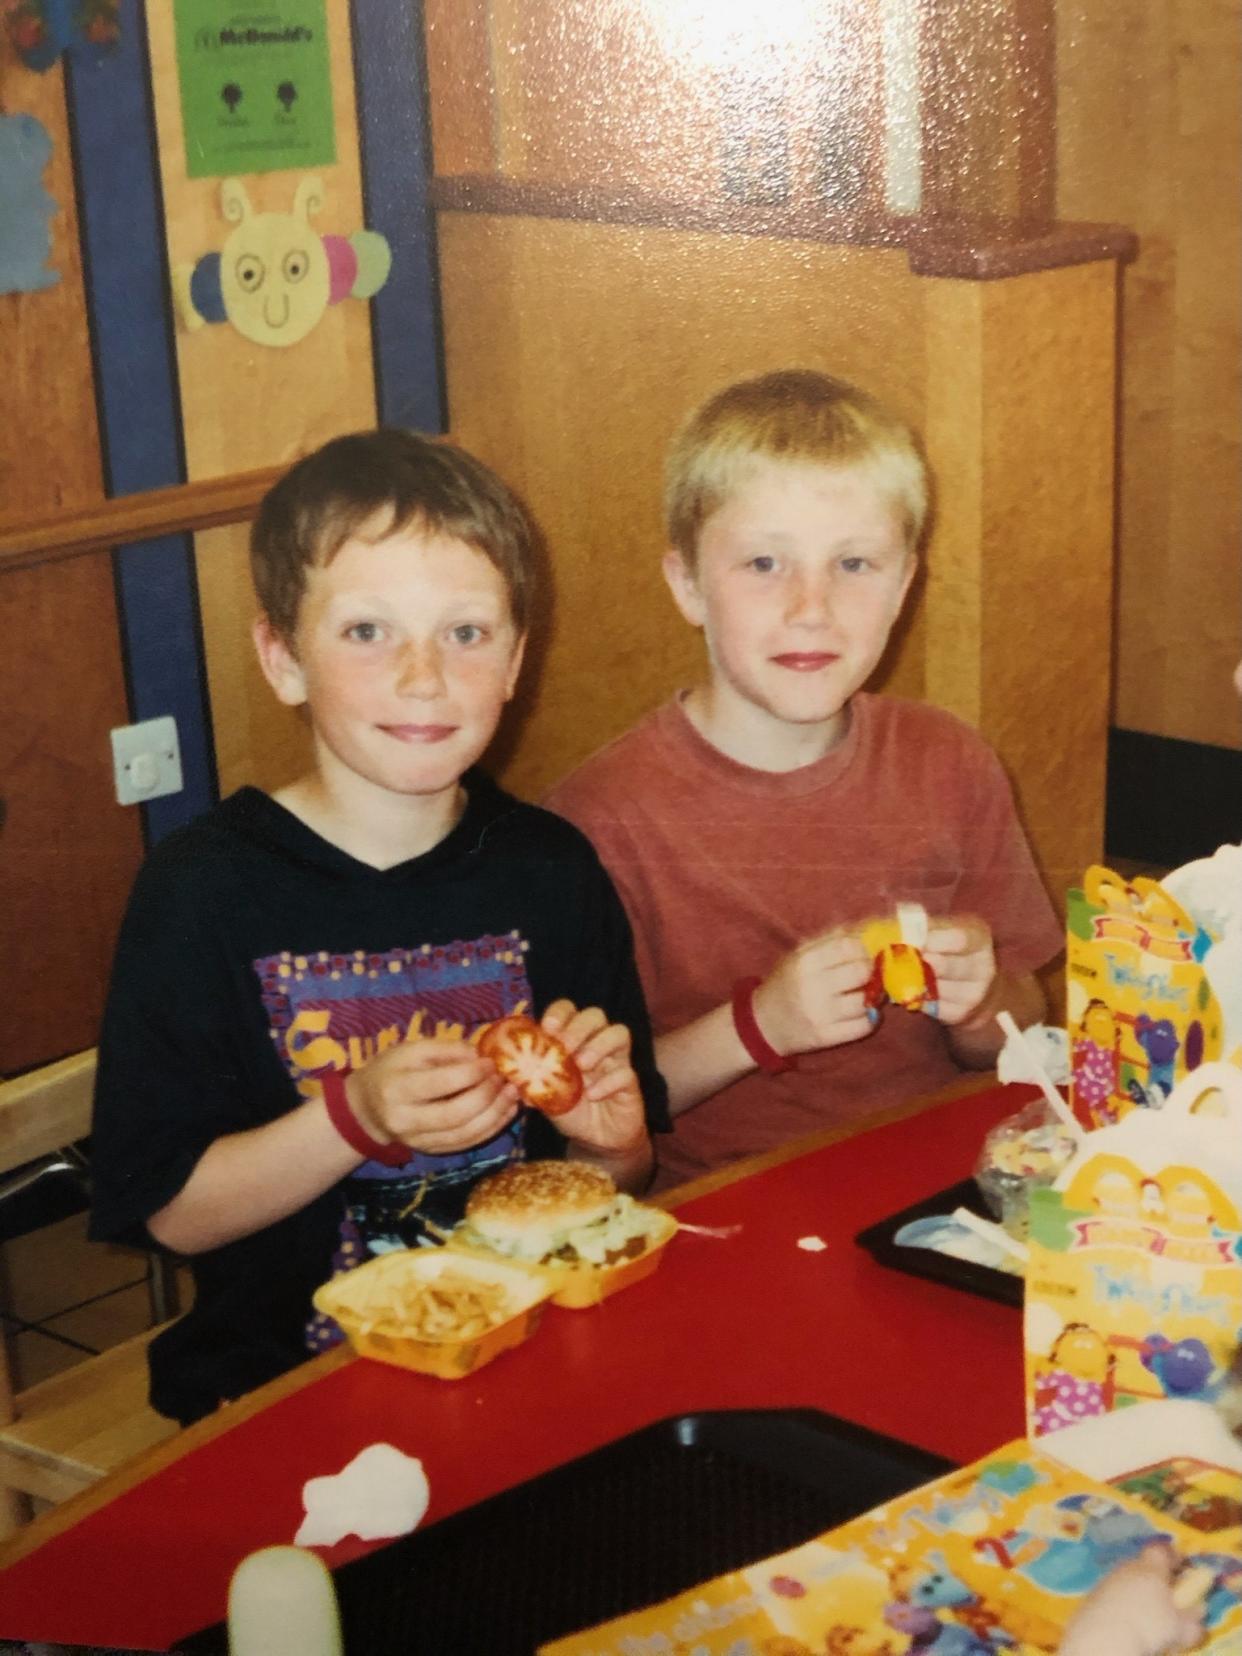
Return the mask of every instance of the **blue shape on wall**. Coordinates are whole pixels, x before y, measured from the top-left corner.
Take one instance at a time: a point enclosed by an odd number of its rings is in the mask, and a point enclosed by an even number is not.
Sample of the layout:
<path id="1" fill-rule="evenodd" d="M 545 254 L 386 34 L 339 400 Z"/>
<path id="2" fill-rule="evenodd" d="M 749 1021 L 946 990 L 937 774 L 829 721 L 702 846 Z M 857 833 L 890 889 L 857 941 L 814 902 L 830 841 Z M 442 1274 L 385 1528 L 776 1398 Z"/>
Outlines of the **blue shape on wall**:
<path id="1" fill-rule="evenodd" d="M 62 54 L 70 48 L 96 59 L 103 57 L 115 47 L 120 35 L 119 0 L 0 0 L 0 13 L 4 14 L 9 39 L 21 62 L 29 69 L 44 72 L 53 67 Z"/>
<path id="2" fill-rule="evenodd" d="M 52 155 L 52 140 L 45 127 L 33 115 L 23 113 L 0 116 L 0 293 L 36 291 L 58 283 L 60 275 L 49 267 L 51 248 L 49 220 L 58 208 L 43 186 L 42 175 Z"/>

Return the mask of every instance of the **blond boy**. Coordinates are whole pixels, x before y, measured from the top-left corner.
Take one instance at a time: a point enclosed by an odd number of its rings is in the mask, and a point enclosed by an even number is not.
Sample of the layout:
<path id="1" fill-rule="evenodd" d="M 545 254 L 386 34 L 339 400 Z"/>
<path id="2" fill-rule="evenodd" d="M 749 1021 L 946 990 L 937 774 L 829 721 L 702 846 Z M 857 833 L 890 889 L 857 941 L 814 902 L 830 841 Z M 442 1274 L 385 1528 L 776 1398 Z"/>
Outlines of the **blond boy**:
<path id="1" fill-rule="evenodd" d="M 644 1183 L 652 1163 L 645 1109 L 659 1126 L 664 1104 L 623 910 L 591 847 L 565 822 L 505 795 L 476 766 L 514 689 L 536 590 L 531 528 L 515 498 L 486 467 L 458 449 L 404 431 L 382 430 L 337 439 L 295 466 L 264 500 L 252 537 L 253 567 L 262 612 L 254 630 L 261 668 L 280 702 L 305 709 L 314 748 L 312 769 L 270 795 L 246 787 L 158 846 L 140 872 L 121 935 L 101 1043 L 94 1137 L 95 1236 L 146 1235 L 193 1260 L 195 1306 L 151 1346 L 152 1402 L 185 1422 L 290 1367 L 338 1333 L 311 1311 L 310 1292 L 336 1270 L 455 1222 L 477 1178 L 523 1154 L 590 1159 L 628 1187 Z M 555 1121 L 527 1110 L 470 1038 L 486 1024 L 521 1010 L 541 1019 L 573 1051 L 586 1083 L 581 1100 Z"/>
<path id="2" fill-rule="evenodd" d="M 994 1016 L 1004 1007 L 1024 1023 L 1038 1018 L 1043 1000 L 1032 973 L 1060 948 L 1060 928 L 1040 885 L 999 762 L 974 731 L 938 708 L 865 693 L 913 582 L 927 507 L 926 465 L 908 429 L 862 392 L 819 373 L 792 369 L 731 385 L 695 411 L 673 444 L 668 463 L 666 579 L 681 615 L 705 634 L 708 675 L 587 762 L 554 791 L 548 803 L 588 832 L 617 883 L 629 913 L 677 1131 L 660 1146 L 661 1182 L 669 1184 L 820 1127 L 854 1122 L 993 1059 L 1000 1039 Z M 871 964 L 855 930 L 903 902 L 921 903 L 933 918 L 925 952 L 940 984 L 937 1018 L 888 1006 L 875 1027 L 863 1003 Z"/>

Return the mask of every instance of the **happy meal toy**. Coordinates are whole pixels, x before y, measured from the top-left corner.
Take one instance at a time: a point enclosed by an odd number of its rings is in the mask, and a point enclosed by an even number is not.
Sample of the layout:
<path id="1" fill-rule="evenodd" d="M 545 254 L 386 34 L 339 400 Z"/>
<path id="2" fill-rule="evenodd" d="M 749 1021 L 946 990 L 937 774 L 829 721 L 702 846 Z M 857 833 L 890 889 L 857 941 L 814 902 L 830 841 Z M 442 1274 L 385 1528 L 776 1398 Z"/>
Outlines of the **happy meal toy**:
<path id="1" fill-rule="evenodd" d="M 874 1025 L 879 1022 L 881 1008 L 887 1000 L 912 1012 L 924 1012 L 935 1018 L 938 1011 L 938 988 L 934 972 L 922 954 L 928 936 L 928 915 L 920 904 L 898 903 L 895 917 L 873 920 L 861 928 L 859 937 L 873 960 L 873 970 L 864 990 L 864 1003 L 868 1019 Z"/>

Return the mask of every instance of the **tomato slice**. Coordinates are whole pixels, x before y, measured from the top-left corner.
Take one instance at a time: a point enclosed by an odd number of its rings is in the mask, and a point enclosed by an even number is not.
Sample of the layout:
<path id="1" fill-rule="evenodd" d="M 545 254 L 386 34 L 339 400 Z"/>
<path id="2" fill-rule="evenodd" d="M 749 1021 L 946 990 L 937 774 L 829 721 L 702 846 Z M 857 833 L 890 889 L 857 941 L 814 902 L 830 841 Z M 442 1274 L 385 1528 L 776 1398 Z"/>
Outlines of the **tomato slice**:
<path id="1" fill-rule="evenodd" d="M 516 1014 L 501 1019 L 484 1030 L 478 1042 L 478 1051 L 491 1060 L 504 1079 L 514 1085 L 526 1103 L 550 1116 L 560 1115 L 573 1108 L 581 1096 L 583 1088 L 582 1073 L 566 1046 L 531 1018 Z"/>

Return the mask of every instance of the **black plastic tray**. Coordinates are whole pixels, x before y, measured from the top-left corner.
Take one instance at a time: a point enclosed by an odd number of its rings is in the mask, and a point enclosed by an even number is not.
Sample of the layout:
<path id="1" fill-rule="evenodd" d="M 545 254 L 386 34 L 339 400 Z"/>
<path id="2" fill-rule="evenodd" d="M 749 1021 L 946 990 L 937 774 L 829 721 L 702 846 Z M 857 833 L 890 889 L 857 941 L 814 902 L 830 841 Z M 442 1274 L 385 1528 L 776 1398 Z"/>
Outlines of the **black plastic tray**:
<path id="1" fill-rule="evenodd" d="M 1023 1303 L 1023 1277 L 923 1248 L 896 1244 L 895 1235 L 905 1224 L 918 1218 L 949 1214 L 960 1205 L 984 1217 L 992 1218 L 973 1179 L 964 1180 L 876 1223 L 857 1234 L 855 1240 L 879 1262 L 911 1275 L 968 1291 L 1020 1309 Z"/>
<path id="2" fill-rule="evenodd" d="M 787 1549 L 950 1469 L 952 1462 L 814 1410 L 695 1413 L 660 1422 L 342 1567 L 335 1573 L 347 1652 L 353 1656 L 528 1656 L 541 1644 L 676 1594 L 712 1577 Z M 225 1656 L 227 1641 L 223 1623 L 175 1646 L 189 1656 Z"/>

